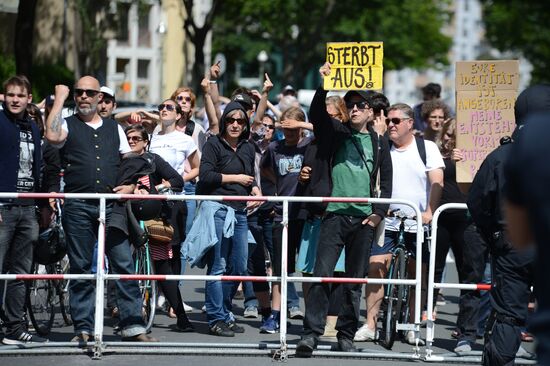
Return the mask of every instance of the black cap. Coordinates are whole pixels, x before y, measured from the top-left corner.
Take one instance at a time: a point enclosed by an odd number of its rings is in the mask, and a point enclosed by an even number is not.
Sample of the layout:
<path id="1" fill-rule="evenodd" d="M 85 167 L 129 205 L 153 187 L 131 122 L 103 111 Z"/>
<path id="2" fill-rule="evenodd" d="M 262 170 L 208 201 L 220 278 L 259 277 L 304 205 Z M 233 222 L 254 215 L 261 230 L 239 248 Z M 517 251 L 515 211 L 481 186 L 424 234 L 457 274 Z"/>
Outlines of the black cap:
<path id="1" fill-rule="evenodd" d="M 343 98 L 346 103 L 354 96 L 358 96 L 364 100 L 368 102 L 370 94 L 369 91 L 361 90 L 350 90 L 345 94 Z"/>
<path id="2" fill-rule="evenodd" d="M 234 101 L 239 103 L 244 109 L 249 110 L 253 109 L 253 103 L 251 98 L 248 94 L 242 93 L 234 95 L 231 99 L 231 101 Z"/>

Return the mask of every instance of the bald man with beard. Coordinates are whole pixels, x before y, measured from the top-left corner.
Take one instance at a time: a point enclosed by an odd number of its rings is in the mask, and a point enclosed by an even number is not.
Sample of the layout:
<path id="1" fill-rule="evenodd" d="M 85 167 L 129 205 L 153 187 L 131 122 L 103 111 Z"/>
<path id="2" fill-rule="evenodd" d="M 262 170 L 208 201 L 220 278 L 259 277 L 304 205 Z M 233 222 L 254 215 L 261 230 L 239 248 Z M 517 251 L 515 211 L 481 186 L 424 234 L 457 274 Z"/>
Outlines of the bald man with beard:
<path id="1" fill-rule="evenodd" d="M 61 113 L 65 102 L 71 93 L 66 85 L 55 85 L 55 99 L 51 112 L 47 118 L 45 136 L 49 142 L 60 150 L 66 193 L 113 193 L 128 194 L 133 192 L 135 185 L 117 185 L 117 176 L 121 160 L 121 155 L 131 151 L 122 128 L 112 119 L 99 116 L 97 106 L 102 97 L 98 80 L 90 76 L 83 76 L 74 86 L 74 99 L 76 106 L 76 114 L 64 119 Z M 63 213 L 63 225 L 66 235 L 71 274 L 91 274 L 94 247 L 97 240 L 99 212 L 99 200 L 68 199 L 65 203 Z M 147 335 L 142 316 L 142 306 L 138 283 L 134 281 L 117 281 L 117 302 L 120 313 L 120 327 L 123 341 L 157 341 Z M 95 294 L 95 284 L 89 280 L 72 280 L 70 287 L 70 304 L 75 333 L 73 341 L 82 342 L 93 341 Z M 107 201 L 107 225 L 105 251 L 109 259 L 110 271 L 117 274 L 134 274 L 133 263 L 127 233 L 112 225 L 114 201 Z"/>

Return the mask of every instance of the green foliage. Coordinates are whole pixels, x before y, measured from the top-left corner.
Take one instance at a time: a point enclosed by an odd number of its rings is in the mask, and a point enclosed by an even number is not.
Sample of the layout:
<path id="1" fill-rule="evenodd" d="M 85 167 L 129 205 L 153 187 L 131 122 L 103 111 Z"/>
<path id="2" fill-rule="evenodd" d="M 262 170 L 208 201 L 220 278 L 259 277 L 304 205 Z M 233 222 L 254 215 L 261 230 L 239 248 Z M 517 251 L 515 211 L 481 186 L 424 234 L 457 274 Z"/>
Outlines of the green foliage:
<path id="1" fill-rule="evenodd" d="M 326 42 L 336 41 L 384 41 L 384 69 L 389 70 L 406 67 L 419 68 L 448 64 L 447 55 L 452 40 L 440 32 L 443 25 L 448 21 L 449 15 L 443 8 L 445 0 L 384 0 L 354 1 L 319 0 L 223 0 L 213 27 L 213 52 L 223 52 L 227 57 L 230 71 L 234 61 L 257 65 L 256 56 L 262 49 L 267 51 L 269 55 L 278 54 L 282 55 L 282 67 L 278 68 L 281 74 L 272 76 L 301 86 L 308 71 L 317 69 L 325 60 Z"/>
<path id="2" fill-rule="evenodd" d="M 14 57 L 10 55 L 10 56 L 0 54 L 0 83 L 2 83 L 10 77 L 16 74 L 15 58 Z"/>
<path id="3" fill-rule="evenodd" d="M 33 64 L 32 78 L 33 100 L 35 103 L 39 102 L 49 94 L 53 94 L 55 85 L 60 84 L 71 86 L 74 82 L 74 76 L 73 72 L 63 65 L 59 63 L 54 64 L 46 63 Z"/>
<path id="4" fill-rule="evenodd" d="M 521 53 L 533 66 L 531 83 L 550 82 L 550 75 L 548 71 L 550 64 L 550 45 L 548 41 L 550 32 L 550 6 L 547 1 L 541 0 L 532 1 L 518 0 L 482 0 L 483 16 L 486 28 L 486 35 L 491 45 L 502 51 L 510 51 Z"/>

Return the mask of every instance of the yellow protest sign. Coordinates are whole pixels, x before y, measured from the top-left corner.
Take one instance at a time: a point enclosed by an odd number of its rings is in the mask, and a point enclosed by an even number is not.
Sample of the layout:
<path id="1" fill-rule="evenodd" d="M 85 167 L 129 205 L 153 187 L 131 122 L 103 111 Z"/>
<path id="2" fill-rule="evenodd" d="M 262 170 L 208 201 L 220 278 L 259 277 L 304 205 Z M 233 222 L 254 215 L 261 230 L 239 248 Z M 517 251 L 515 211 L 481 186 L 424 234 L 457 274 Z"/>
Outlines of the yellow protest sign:
<path id="1" fill-rule="evenodd" d="M 519 62 L 514 60 L 492 60 L 488 61 L 465 61 L 456 63 L 456 143 L 458 148 L 462 150 L 464 157 L 462 161 L 457 162 L 457 181 L 463 183 L 471 182 L 486 156 L 500 145 L 500 139 L 504 136 L 511 136 L 515 128 L 514 108 L 519 82 Z"/>
<path id="2" fill-rule="evenodd" d="M 382 89 L 383 85 L 383 42 L 329 42 L 327 45 L 327 52 L 326 61 L 331 64 L 331 74 L 324 78 L 324 84 L 323 86 L 325 90 L 353 90 L 376 89 Z"/>

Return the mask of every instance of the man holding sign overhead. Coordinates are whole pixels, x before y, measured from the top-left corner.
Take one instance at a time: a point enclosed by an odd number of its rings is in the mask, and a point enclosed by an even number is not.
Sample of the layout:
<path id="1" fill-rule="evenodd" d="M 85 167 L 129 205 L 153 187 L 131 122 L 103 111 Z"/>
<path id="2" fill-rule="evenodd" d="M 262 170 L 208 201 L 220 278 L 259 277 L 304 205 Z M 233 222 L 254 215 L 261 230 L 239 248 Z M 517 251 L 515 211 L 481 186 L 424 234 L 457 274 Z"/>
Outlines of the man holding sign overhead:
<path id="1" fill-rule="evenodd" d="M 343 123 L 330 117 L 326 109 L 327 85 L 334 85 L 336 72 L 328 61 L 319 70 L 326 86 L 317 90 L 310 108 L 310 115 L 316 137 L 320 141 L 319 148 L 326 149 L 332 156 L 332 166 L 330 180 L 332 184 L 331 197 L 376 197 L 375 190 L 376 177 L 380 175 L 381 197 L 391 197 L 392 181 L 392 167 L 388 144 L 384 139 L 379 139 L 378 134 L 367 124 L 374 119 L 374 112 L 369 103 L 369 94 L 352 86 L 355 90 L 348 91 L 344 98 L 348 109 L 350 121 Z M 328 205 L 321 227 L 320 237 L 313 275 L 317 277 L 332 277 L 336 263 L 343 248 L 346 254 L 345 277 L 363 278 L 366 272 L 365 263 L 370 251 L 370 245 L 373 239 L 375 228 L 383 218 L 388 206 L 378 204 L 333 202 Z M 296 353 L 297 357 L 310 357 L 324 331 L 330 290 L 328 283 L 313 283 L 306 299 L 306 310 L 303 336 L 297 346 Z M 359 315 L 361 292 L 361 284 L 346 283 L 343 287 L 344 297 L 336 326 L 338 343 L 336 350 L 344 352 L 355 351 L 353 340 L 357 327 Z M 361 60 L 361 48 L 356 49 L 350 48 L 335 52 L 329 43 L 327 59 L 341 64 L 337 66 L 356 68 L 345 63 Z M 356 71 L 344 70 L 339 75 L 355 75 Z M 347 82 L 355 86 L 355 81 Z M 358 82 L 362 84 L 362 76 Z"/>

